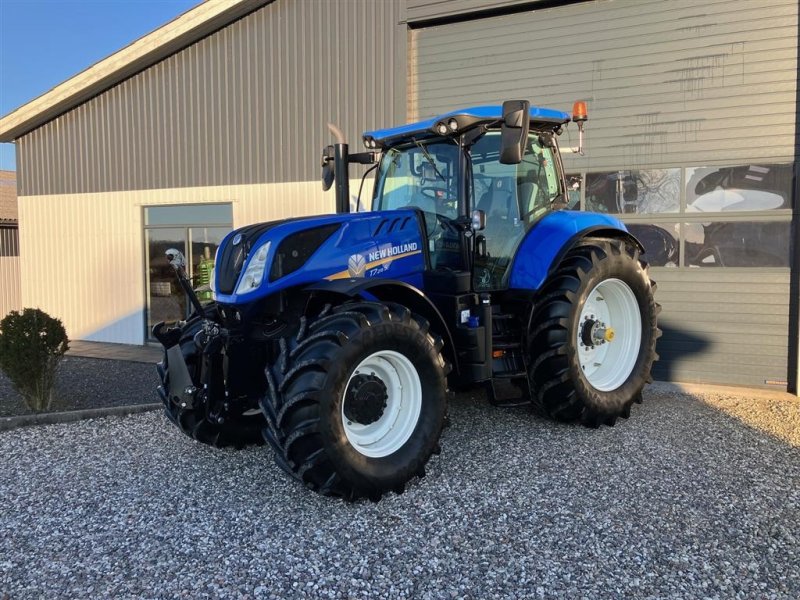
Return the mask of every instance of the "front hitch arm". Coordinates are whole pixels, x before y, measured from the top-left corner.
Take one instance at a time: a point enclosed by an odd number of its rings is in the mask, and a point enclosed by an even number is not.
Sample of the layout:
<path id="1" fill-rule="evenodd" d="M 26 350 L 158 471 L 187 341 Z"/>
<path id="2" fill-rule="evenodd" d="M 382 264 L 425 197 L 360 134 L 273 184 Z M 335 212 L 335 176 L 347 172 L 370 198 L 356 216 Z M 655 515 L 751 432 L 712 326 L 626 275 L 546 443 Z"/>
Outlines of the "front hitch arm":
<path id="1" fill-rule="evenodd" d="M 203 315 L 203 308 L 200 301 L 191 285 L 191 282 L 185 270 L 186 262 L 184 255 L 178 250 L 174 248 L 171 248 L 166 251 L 166 258 L 175 271 L 179 284 L 189 299 L 197 315 Z"/>
<path id="2" fill-rule="evenodd" d="M 203 328 L 195 337 L 195 343 L 202 352 L 201 386 L 205 396 L 207 417 L 221 423 L 225 419 L 213 408 L 221 406 L 223 410 L 227 408 L 227 399 L 225 385 L 223 357 L 223 350 L 230 336 L 228 330 L 209 320 L 203 320 Z"/>

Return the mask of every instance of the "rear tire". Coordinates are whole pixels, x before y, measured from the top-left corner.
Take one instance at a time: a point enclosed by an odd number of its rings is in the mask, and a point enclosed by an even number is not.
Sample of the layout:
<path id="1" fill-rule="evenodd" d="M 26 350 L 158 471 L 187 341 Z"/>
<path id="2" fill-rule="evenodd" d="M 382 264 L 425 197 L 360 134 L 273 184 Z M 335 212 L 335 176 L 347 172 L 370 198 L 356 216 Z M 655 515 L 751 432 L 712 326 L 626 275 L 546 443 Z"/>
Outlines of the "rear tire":
<path id="1" fill-rule="evenodd" d="M 626 240 L 589 238 L 570 250 L 539 292 L 529 327 L 529 378 L 534 408 L 558 421 L 578 421 L 588 426 L 613 425 L 619 417 L 628 418 L 633 401 L 641 402 L 643 385 L 651 381 L 651 366 L 657 358 L 655 346 L 660 333 L 657 327 L 657 315 L 661 308 L 652 299 L 656 284 L 649 279 L 646 263 L 639 259 L 639 249 L 633 242 Z"/>
<path id="2" fill-rule="evenodd" d="M 370 302 L 358 302 L 327 309 L 311 322 L 302 318 L 298 334 L 281 340 L 281 351 L 277 363 L 267 368 L 268 392 L 261 404 L 268 423 L 263 434 L 274 450 L 276 462 L 282 469 L 314 491 L 351 500 L 366 497 L 377 501 L 388 491 L 402 492 L 407 482 L 415 476 L 424 476 L 426 464 L 437 448 L 445 418 L 447 366 L 441 354 L 442 340 L 428 331 L 428 322 L 399 305 Z"/>
<path id="3" fill-rule="evenodd" d="M 165 406 L 165 413 L 168 419 L 180 429 L 183 433 L 199 442 L 219 448 L 232 447 L 239 449 L 251 445 L 263 445 L 264 441 L 261 434 L 265 421 L 262 413 L 247 415 L 230 416 L 222 425 L 207 418 L 205 406 L 198 404 L 191 408 L 182 408 L 170 399 L 169 365 L 165 348 L 163 361 L 157 366 L 162 383 L 158 390 L 161 399 Z M 182 331 L 179 343 L 183 357 L 193 381 L 199 386 L 201 356 L 193 338 L 202 329 L 202 319 L 194 318 L 187 322 Z"/>

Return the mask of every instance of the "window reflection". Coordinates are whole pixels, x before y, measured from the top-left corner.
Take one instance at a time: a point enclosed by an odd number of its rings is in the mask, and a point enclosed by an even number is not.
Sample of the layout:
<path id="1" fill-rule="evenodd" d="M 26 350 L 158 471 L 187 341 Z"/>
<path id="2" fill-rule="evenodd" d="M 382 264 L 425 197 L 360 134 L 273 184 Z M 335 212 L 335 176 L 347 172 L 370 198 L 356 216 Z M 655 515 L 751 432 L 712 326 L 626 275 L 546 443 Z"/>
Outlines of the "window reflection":
<path id="1" fill-rule="evenodd" d="M 680 207 L 680 169 L 659 169 L 655 170 L 627 170 L 598 173 L 587 173 L 585 197 L 586 209 L 595 212 L 625 214 L 648 214 L 678 212 Z"/>
<path id="2" fill-rule="evenodd" d="M 567 189 L 567 203 L 566 210 L 580 210 L 580 204 L 581 192 L 583 185 L 583 176 L 579 173 L 571 173 L 566 175 Z"/>
<path id="3" fill-rule="evenodd" d="M 787 221 L 771 222 L 724 222 L 690 223 L 685 224 L 685 264 L 691 267 L 789 267 L 791 252 L 791 223 Z"/>
<path id="4" fill-rule="evenodd" d="M 679 223 L 661 224 L 642 224 L 636 223 L 627 225 L 628 230 L 640 241 L 645 248 L 645 258 L 650 266 L 658 266 L 675 267 L 679 266 L 679 228 Z"/>
<path id="5" fill-rule="evenodd" d="M 699 167 L 686 169 L 686 190 L 687 212 L 711 212 L 764 211 L 791 208 L 792 188 L 792 165 L 747 165 L 732 167 Z"/>

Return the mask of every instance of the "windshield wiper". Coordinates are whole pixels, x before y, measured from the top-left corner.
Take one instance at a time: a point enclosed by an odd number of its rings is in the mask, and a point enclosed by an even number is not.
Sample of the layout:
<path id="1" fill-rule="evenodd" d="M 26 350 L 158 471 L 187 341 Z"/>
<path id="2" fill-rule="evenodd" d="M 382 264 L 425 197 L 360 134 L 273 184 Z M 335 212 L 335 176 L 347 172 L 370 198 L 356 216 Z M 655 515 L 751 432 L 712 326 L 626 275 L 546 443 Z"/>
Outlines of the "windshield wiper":
<path id="1" fill-rule="evenodd" d="M 426 159 L 433 168 L 436 174 L 441 180 L 446 182 L 445 178 L 439 171 L 436 165 L 434 160 L 427 150 L 423 144 L 416 140 L 413 142 L 419 147 L 423 154 Z"/>

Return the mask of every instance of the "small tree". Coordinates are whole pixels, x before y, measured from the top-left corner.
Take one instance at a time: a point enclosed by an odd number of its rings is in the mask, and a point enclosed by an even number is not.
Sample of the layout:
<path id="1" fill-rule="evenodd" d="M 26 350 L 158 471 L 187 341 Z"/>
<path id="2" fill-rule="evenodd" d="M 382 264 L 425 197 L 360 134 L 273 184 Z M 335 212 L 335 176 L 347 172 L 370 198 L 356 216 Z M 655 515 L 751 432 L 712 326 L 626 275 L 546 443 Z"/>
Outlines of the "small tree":
<path id="1" fill-rule="evenodd" d="M 52 401 L 54 382 L 58 364 L 69 346 L 66 332 L 61 321 L 38 309 L 25 308 L 22 312 L 13 311 L 0 321 L 0 369 L 4 372 L 18 392 L 22 395 L 31 410 L 39 412 L 48 410 Z"/>

